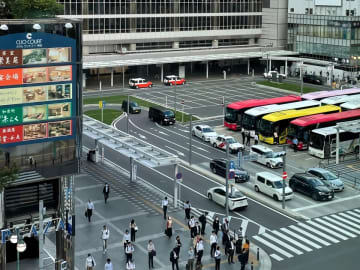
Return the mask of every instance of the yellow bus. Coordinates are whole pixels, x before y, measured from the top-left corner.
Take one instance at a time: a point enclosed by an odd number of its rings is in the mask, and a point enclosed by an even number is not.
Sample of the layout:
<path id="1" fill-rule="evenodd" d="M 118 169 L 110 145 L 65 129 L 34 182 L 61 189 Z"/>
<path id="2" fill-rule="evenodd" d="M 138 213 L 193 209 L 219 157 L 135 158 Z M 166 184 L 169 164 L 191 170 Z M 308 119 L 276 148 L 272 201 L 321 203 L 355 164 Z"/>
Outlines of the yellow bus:
<path id="1" fill-rule="evenodd" d="M 267 115 L 263 116 L 260 122 L 259 129 L 259 140 L 269 144 L 277 143 L 282 144 L 286 143 L 286 140 L 289 123 L 294 119 L 305 116 L 311 115 L 328 113 L 341 112 L 341 107 L 333 105 L 324 105 L 326 106 L 314 107 L 305 109 L 297 110 L 289 110 L 272 113 Z M 277 140 L 274 139 L 275 135 L 277 135 Z"/>

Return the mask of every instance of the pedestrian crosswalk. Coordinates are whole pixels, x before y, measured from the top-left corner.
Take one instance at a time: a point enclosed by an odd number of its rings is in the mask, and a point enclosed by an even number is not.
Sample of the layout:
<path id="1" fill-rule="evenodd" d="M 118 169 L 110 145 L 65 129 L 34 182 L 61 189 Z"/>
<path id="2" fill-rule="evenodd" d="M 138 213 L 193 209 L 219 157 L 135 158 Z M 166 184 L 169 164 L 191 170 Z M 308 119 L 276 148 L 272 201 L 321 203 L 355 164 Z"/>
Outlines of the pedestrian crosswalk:
<path id="1" fill-rule="evenodd" d="M 282 261 L 288 258 L 292 258 L 295 256 L 301 255 L 308 252 L 345 241 L 360 236 L 360 209 L 354 209 L 346 211 L 316 218 L 302 222 L 275 230 L 269 231 L 252 236 L 259 246 L 263 246 L 270 254 L 271 258 L 277 261 Z"/>

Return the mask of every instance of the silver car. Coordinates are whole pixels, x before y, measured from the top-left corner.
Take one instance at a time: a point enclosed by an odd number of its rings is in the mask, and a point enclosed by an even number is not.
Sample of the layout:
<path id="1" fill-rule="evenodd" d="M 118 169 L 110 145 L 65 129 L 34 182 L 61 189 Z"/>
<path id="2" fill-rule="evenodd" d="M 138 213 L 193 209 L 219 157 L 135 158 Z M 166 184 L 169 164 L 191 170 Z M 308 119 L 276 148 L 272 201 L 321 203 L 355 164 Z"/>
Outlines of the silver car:
<path id="1" fill-rule="evenodd" d="M 317 177 L 323 181 L 328 187 L 334 191 L 339 192 L 344 190 L 344 183 L 333 173 L 325 169 L 321 168 L 309 168 L 307 172 Z"/>

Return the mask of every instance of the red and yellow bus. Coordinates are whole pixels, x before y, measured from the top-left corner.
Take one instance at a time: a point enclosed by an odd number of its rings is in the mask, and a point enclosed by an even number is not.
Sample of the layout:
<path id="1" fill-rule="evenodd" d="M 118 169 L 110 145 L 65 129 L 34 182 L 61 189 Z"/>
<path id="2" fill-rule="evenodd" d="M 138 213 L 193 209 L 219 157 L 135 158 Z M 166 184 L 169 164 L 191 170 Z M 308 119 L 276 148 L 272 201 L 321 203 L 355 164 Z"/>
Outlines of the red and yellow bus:
<path id="1" fill-rule="evenodd" d="M 310 131 L 316 129 L 336 125 L 336 123 L 341 122 L 355 120 L 360 119 L 360 109 L 355 110 L 351 110 L 342 112 L 327 114 L 320 114 L 307 116 L 295 119 L 296 120 L 291 121 L 288 129 L 287 142 L 288 144 L 292 144 L 292 140 L 296 137 L 298 140 L 298 150 L 304 150 L 308 149 L 309 145 L 309 141 Z"/>
<path id="2" fill-rule="evenodd" d="M 224 119 L 224 126 L 230 129 L 235 130 L 240 130 L 242 126 L 242 117 L 245 111 L 252 108 L 260 106 L 275 104 L 279 104 L 300 101 L 302 100 L 300 96 L 292 95 L 280 97 L 265 99 L 254 99 L 236 102 L 229 104 L 226 108 Z"/>

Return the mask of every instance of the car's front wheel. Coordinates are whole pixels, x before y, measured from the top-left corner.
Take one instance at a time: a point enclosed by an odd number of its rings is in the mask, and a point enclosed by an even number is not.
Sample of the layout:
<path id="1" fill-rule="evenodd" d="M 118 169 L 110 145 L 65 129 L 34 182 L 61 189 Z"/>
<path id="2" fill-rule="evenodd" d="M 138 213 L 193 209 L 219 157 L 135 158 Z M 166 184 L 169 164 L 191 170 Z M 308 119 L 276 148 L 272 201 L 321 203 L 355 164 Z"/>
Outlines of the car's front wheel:
<path id="1" fill-rule="evenodd" d="M 202 140 L 205 141 L 206 140 L 204 135 L 203 137 L 202 135 Z"/>
<path id="2" fill-rule="evenodd" d="M 317 194 L 314 192 L 312 195 L 312 199 L 316 201 L 318 201 L 318 199 L 319 199 Z"/>
<path id="3" fill-rule="evenodd" d="M 273 198 L 276 202 L 277 201 L 279 200 L 278 196 L 275 194 L 274 193 Z"/>
<path id="4" fill-rule="evenodd" d="M 271 164 L 269 163 L 268 163 L 265 165 L 269 168 L 271 168 Z"/>
<path id="5" fill-rule="evenodd" d="M 192 136 L 195 136 L 195 132 L 193 130 L 192 132 Z"/>
<path id="6" fill-rule="evenodd" d="M 258 192 L 260 191 L 258 186 L 255 186 L 255 191 Z"/>
<path id="7" fill-rule="evenodd" d="M 216 143 L 213 143 L 213 147 L 216 148 L 217 147 Z"/>

